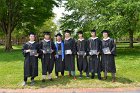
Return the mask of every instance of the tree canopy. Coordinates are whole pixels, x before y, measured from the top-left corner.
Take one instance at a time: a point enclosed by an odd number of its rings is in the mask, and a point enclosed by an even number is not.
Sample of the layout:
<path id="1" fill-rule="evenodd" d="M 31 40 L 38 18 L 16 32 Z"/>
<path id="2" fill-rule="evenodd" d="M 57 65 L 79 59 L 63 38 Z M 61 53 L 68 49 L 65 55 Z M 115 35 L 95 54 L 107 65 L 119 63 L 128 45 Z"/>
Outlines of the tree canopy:
<path id="1" fill-rule="evenodd" d="M 44 22 L 45 20 L 53 16 L 53 14 L 52 10 L 54 6 L 57 6 L 58 1 L 61 1 L 59 0 L 0 0 L 0 26 L 3 32 L 7 38 L 5 40 L 5 49 L 6 51 L 10 51 L 12 49 L 11 40 L 11 34 L 14 30 L 15 28 L 18 29 L 23 29 L 23 30 L 28 32 L 35 31 L 36 29 L 36 27 L 41 26 Z"/>
<path id="2" fill-rule="evenodd" d="M 138 0 L 67 0 L 67 4 L 66 2 L 65 5 L 66 10 L 72 12 L 69 14 L 65 14 L 65 15 L 61 21 L 62 25 L 61 28 L 64 29 L 72 28 L 73 29 L 80 29 L 86 32 L 94 28 L 95 29 L 100 33 L 102 30 L 107 29 L 111 31 L 113 37 L 116 38 L 122 36 L 126 34 L 129 34 L 130 42 L 130 47 L 133 47 L 133 34 L 139 31 L 140 25 L 140 1 Z"/>

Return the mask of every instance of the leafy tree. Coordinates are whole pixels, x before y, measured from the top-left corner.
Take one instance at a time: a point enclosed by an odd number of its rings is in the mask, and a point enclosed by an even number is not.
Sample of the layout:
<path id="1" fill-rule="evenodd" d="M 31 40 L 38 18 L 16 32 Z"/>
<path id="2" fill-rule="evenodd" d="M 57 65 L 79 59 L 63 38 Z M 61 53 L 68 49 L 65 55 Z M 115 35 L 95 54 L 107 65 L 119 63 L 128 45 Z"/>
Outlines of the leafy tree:
<path id="1" fill-rule="evenodd" d="M 124 35 L 125 34 L 129 34 L 130 47 L 132 48 L 133 46 L 133 37 L 135 33 L 139 32 L 140 24 L 140 19 L 139 21 L 140 15 L 140 1 L 138 0 L 69 0 L 67 1 L 69 2 L 65 3 L 66 9 L 67 11 L 71 11 L 71 14 L 65 14 L 64 18 L 61 20 L 62 24 L 61 28 L 63 29 L 68 28 L 77 29 L 81 29 L 85 31 L 85 32 L 90 30 L 91 29 L 95 28 L 96 29 L 100 32 L 101 30 L 106 29 L 110 30 L 112 34 L 112 36 L 116 38 Z"/>
<path id="2" fill-rule="evenodd" d="M 29 32 L 30 31 L 35 31 L 35 27 L 40 26 L 42 25 L 44 21 L 52 16 L 53 16 L 52 8 L 56 5 L 57 5 L 56 0 L 4 0 L 0 0 L 0 26 L 5 35 L 5 51 L 10 51 L 12 49 L 11 38 L 11 33 L 13 32 L 16 27 L 17 31 L 19 29 L 24 29 L 24 30 Z M 58 1 L 60 0 L 57 0 Z"/>
<path id="3" fill-rule="evenodd" d="M 50 32 L 51 32 L 51 36 L 54 37 L 54 35 L 57 30 L 57 25 L 53 22 L 54 18 L 54 17 L 51 18 L 46 20 L 41 27 L 38 28 L 39 34 L 38 32 L 38 36 L 43 37 L 43 32 L 47 31 Z"/>

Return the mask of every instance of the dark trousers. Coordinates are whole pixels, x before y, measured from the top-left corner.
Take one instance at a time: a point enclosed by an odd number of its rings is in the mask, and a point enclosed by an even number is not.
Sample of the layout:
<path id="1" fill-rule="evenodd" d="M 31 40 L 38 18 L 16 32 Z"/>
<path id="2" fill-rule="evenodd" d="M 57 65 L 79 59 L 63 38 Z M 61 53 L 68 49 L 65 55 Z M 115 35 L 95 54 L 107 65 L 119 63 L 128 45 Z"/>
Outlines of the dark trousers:
<path id="1" fill-rule="evenodd" d="M 89 72 L 87 70 L 86 72 L 86 76 L 89 76 Z M 81 70 L 80 73 L 81 76 L 83 74 Z"/>
<path id="2" fill-rule="evenodd" d="M 27 78 L 29 77 L 25 77 L 24 75 L 24 81 L 27 82 Z M 31 77 L 31 81 L 34 80 L 34 77 Z"/>
<path id="3" fill-rule="evenodd" d="M 98 79 L 101 79 L 101 74 L 98 70 L 97 75 L 98 75 Z M 95 76 L 95 72 L 90 73 L 92 74 L 92 78 L 96 77 Z"/>

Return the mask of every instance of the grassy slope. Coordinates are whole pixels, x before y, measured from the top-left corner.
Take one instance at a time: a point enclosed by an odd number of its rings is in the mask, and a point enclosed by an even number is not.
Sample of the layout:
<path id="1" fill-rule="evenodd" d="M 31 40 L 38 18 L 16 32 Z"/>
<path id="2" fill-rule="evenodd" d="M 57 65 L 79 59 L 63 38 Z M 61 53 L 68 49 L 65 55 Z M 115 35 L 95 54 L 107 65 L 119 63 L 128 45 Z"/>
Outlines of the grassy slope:
<path id="1" fill-rule="evenodd" d="M 71 77 L 68 77 L 68 73 L 66 72 L 65 71 L 66 75 L 65 77 L 59 77 L 58 79 L 54 79 L 54 82 L 48 81 L 46 83 L 42 83 L 41 80 L 41 63 L 39 60 L 39 75 L 36 79 L 35 78 L 36 82 L 35 86 L 27 86 L 27 88 L 41 88 L 45 87 L 58 88 L 84 88 L 84 87 L 88 88 L 93 87 L 91 88 L 97 87 L 95 88 L 102 87 L 140 87 L 140 68 L 139 70 L 140 64 L 140 44 L 135 44 L 135 48 L 134 49 L 130 49 L 126 47 L 129 45 L 125 44 L 118 44 L 117 47 L 117 52 L 118 54 L 116 58 L 117 72 L 117 82 L 112 84 L 110 74 L 108 80 L 104 81 L 99 81 L 96 76 L 96 79 L 88 79 L 85 77 L 84 77 L 81 79 L 78 78 L 75 82 Z M 23 78 L 23 59 L 24 59 L 21 52 L 21 47 L 19 46 L 14 46 L 14 51 L 10 53 L 5 53 L 2 46 L 0 46 L 0 88 L 23 88 L 21 85 Z M 77 71 L 76 73 L 78 77 L 79 72 Z M 54 74 L 53 72 L 53 77 L 55 78 Z"/>

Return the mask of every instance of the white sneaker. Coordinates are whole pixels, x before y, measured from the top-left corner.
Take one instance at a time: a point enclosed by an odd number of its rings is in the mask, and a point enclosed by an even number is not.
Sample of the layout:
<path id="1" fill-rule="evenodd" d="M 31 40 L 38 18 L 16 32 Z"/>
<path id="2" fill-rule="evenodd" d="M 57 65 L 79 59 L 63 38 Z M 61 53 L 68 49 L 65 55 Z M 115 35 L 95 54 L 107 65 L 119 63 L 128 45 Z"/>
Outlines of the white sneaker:
<path id="1" fill-rule="evenodd" d="M 27 83 L 24 81 L 22 84 L 22 86 L 26 86 Z"/>
<path id="2" fill-rule="evenodd" d="M 58 76 L 55 77 L 58 78 Z"/>

